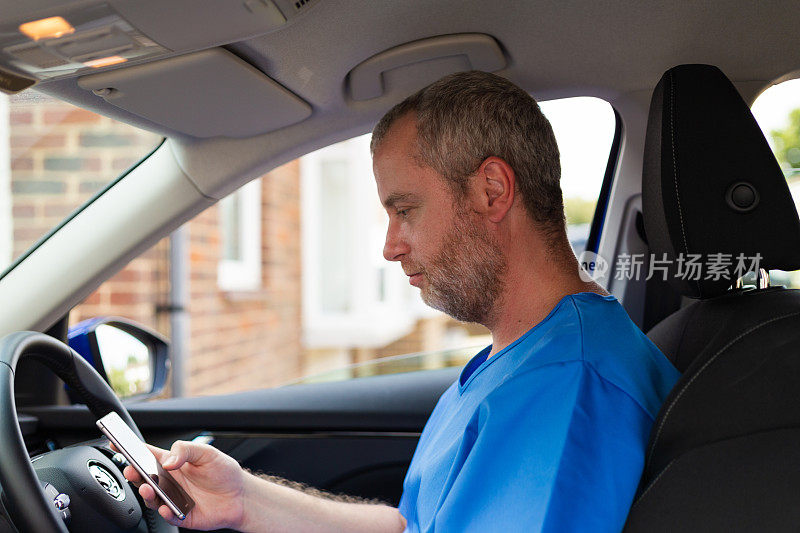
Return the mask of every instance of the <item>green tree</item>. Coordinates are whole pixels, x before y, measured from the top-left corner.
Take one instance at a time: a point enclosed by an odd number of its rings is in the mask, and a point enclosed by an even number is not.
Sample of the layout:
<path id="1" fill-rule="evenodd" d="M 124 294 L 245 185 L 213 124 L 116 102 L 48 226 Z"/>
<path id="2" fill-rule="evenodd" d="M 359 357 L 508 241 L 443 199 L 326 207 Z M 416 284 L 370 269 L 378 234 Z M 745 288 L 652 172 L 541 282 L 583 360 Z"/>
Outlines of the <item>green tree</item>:
<path id="1" fill-rule="evenodd" d="M 589 200 L 579 197 L 564 198 L 565 213 L 568 225 L 579 224 L 586 224 L 591 222 L 596 206 L 596 200 Z"/>
<path id="2" fill-rule="evenodd" d="M 778 130 L 774 130 L 770 132 L 773 142 L 776 157 L 784 169 L 796 168 L 800 168 L 800 108 L 792 110 L 789 114 L 789 124 L 786 128 Z"/>
<path id="3" fill-rule="evenodd" d="M 125 397 L 131 395 L 130 384 L 125 375 L 124 369 L 117 368 L 113 368 L 108 371 L 108 376 L 111 387 L 119 397 Z"/>

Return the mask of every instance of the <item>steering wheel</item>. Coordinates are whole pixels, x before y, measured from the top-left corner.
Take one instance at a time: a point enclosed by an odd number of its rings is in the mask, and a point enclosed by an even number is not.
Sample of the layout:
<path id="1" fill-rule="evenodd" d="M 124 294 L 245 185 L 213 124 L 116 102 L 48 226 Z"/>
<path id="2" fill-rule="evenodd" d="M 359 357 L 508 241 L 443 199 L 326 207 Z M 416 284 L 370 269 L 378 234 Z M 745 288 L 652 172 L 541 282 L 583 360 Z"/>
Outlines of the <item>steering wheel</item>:
<path id="1" fill-rule="evenodd" d="M 73 530 L 125 531 L 135 527 L 144 515 L 150 533 L 177 532 L 177 528 L 167 523 L 154 511 L 142 505 L 116 465 L 105 454 L 90 446 L 73 446 L 42 454 L 32 463 L 27 451 L 17 419 L 14 389 L 14 373 L 21 357 L 31 357 L 48 367 L 81 397 L 97 419 L 114 410 L 141 439 L 141 433 L 125 408 L 103 378 L 79 355 L 66 345 L 52 337 L 38 332 L 23 331 L 10 334 L 0 341 L 0 448 L 2 455 L 0 462 L 0 479 L 6 510 L 20 533 L 67 533 L 68 529 L 54 502 L 54 491 L 67 494 Z M 52 486 L 45 491 L 43 482 Z"/>

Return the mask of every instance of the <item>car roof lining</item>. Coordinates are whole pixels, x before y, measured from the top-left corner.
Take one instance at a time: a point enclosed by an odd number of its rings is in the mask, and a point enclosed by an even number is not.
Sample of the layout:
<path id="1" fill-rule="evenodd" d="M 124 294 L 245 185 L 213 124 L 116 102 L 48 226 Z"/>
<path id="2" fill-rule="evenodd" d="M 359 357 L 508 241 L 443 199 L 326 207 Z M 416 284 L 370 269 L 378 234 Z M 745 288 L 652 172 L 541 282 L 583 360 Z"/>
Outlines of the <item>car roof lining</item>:
<path id="1" fill-rule="evenodd" d="M 746 2 L 679 3 L 675 6 L 614 0 L 600 4 L 587 0 L 564 4 L 516 3 L 505 10 L 486 2 L 466 3 L 460 0 L 389 2 L 365 2 L 356 6 L 344 0 L 315 0 L 307 12 L 277 31 L 244 40 L 211 43 L 206 47 L 224 46 L 310 104 L 314 112 L 307 120 L 273 132 L 243 139 L 195 139 L 118 109 L 68 79 L 39 84 L 43 92 L 170 138 L 137 169 L 25 260 L 26 268 L 12 270 L 0 284 L 0 291 L 8 301 L 33 300 L 29 309 L 0 323 L 10 330 L 46 327 L 139 251 L 200 210 L 255 177 L 308 152 L 368 132 L 386 110 L 400 99 L 399 95 L 355 102 L 346 97 L 345 77 L 352 68 L 377 53 L 417 39 L 462 32 L 480 32 L 496 38 L 509 60 L 508 68 L 498 71 L 541 100 L 578 96 L 594 96 L 610 101 L 623 119 L 620 163 L 616 170 L 606 222 L 598 253 L 612 255 L 626 201 L 640 190 L 641 152 L 650 93 L 663 72 L 676 64 L 699 62 L 719 65 L 749 102 L 772 82 L 800 69 L 793 38 L 800 16 L 794 2 L 782 0 L 755 7 Z M 131 216 L 144 205 L 157 210 L 158 218 L 124 242 L 104 241 L 103 262 L 63 256 L 76 229 L 100 212 L 119 210 L 118 201 Z M 36 275 L 51 267 L 50 257 L 61 257 L 64 266 L 81 272 L 81 278 L 68 286 L 38 285 Z M 90 5 L 97 1 L 32 0 L 16 3 L 8 12 L 52 14 L 57 4 Z M 118 199 L 118 188 L 133 187 L 137 181 L 141 205 L 128 205 Z M 92 242 L 81 248 L 86 257 L 98 254 Z M 164 199 L 157 187 L 173 187 Z M 193 0 L 205 4 L 222 0 Z M 125 0 L 107 0 L 113 6 Z M 178 210 L 176 200 L 186 202 Z"/>
<path id="2" fill-rule="evenodd" d="M 301 123 L 245 139 L 197 139 L 113 106 L 77 85 L 76 78 L 40 83 L 38 90 L 71 103 L 171 138 L 181 155 L 191 176 L 192 158 L 207 160 L 198 149 L 209 150 L 214 146 L 238 152 L 236 158 L 248 157 L 239 179 L 226 172 L 237 185 L 292 158 L 333 142 L 369 131 L 377 119 L 400 98 L 393 96 L 355 102 L 347 96 L 345 78 L 351 69 L 371 56 L 408 42 L 461 31 L 481 32 L 497 39 L 509 61 L 508 68 L 498 71 L 541 100 L 578 96 L 595 96 L 612 102 L 623 94 L 651 88 L 666 69 L 678 63 L 703 62 L 718 65 L 739 87 L 748 86 L 753 96 L 775 80 L 798 68 L 791 37 L 800 15 L 792 2 L 784 0 L 759 6 L 759 16 L 755 19 L 749 9 L 728 9 L 726 18 L 718 15 L 727 2 L 688 3 L 666 6 L 618 1 L 599 3 L 581 0 L 580 5 L 514 4 L 514 17 L 509 17 L 509 10 L 479 3 L 471 4 L 456 1 L 424 2 L 368 2 L 355 11 L 345 0 L 319 0 L 304 14 L 278 30 L 260 36 L 225 44 L 225 48 L 239 56 L 311 105 L 314 113 Z M 232 122 L 242 110 L 222 98 L 219 105 L 230 106 Z M 45 4 L 59 4 L 53 0 L 38 0 L 32 4 L 41 14 Z M 768 23 L 770 31 L 747 31 L 754 24 Z M 217 197 L 216 185 L 203 191 Z M 724 37 L 737 35 L 735 47 Z M 337 46 L 321 46 L 329 41 Z M 381 26 L 382 32 L 369 31 Z M 582 16 L 573 16 L 577 8 Z"/>

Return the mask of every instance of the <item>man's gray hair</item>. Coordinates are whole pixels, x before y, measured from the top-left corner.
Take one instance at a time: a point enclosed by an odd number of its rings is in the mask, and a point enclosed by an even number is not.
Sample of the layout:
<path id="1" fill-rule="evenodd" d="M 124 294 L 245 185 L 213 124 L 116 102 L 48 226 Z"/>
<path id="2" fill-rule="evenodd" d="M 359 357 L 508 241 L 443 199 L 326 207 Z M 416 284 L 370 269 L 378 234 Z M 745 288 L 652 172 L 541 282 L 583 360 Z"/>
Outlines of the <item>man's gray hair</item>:
<path id="1" fill-rule="evenodd" d="M 426 87 L 395 106 L 381 119 L 374 129 L 370 148 L 373 155 L 396 120 L 413 111 L 416 119 L 418 153 L 413 155 L 424 165 L 429 166 L 444 177 L 456 195 L 463 196 L 468 189 L 469 180 L 487 157 L 496 156 L 506 161 L 515 171 L 518 189 L 527 212 L 551 238 L 565 233 L 564 207 L 560 184 L 560 157 L 552 127 L 533 98 L 516 85 L 498 75 L 477 71 L 471 71 L 449 75 Z"/>

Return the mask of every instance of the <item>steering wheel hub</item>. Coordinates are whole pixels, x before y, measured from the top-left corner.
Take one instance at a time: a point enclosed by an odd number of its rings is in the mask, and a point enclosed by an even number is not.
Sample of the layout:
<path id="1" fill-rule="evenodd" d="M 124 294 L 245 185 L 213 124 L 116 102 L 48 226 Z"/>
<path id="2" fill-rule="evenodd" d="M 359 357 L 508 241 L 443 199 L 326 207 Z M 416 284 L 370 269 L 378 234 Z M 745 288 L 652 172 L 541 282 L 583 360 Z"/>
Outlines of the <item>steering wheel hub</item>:
<path id="1" fill-rule="evenodd" d="M 106 492 L 118 501 L 124 501 L 126 496 L 125 492 L 120 483 L 116 480 L 114 475 L 110 472 L 101 464 L 96 461 L 92 460 L 86 463 L 90 473 Z"/>
<path id="2" fill-rule="evenodd" d="M 69 528 L 79 531 L 101 531 L 130 530 L 138 524 L 142 516 L 141 508 L 130 486 L 125 480 L 118 468 L 100 451 L 90 446 L 74 446 L 53 451 L 38 457 L 33 462 L 33 466 L 39 479 L 52 485 L 70 497 L 71 524 Z"/>

